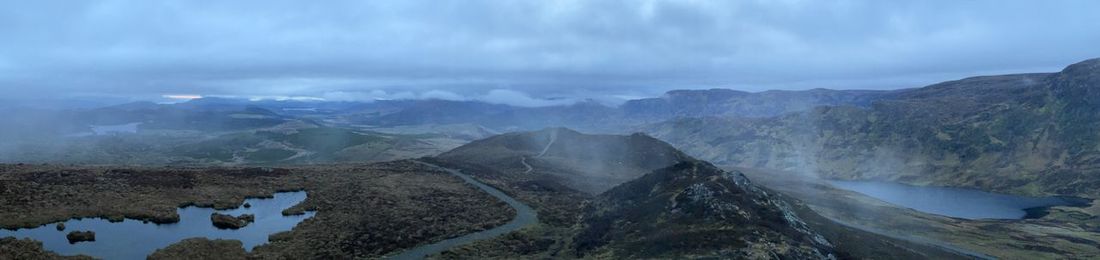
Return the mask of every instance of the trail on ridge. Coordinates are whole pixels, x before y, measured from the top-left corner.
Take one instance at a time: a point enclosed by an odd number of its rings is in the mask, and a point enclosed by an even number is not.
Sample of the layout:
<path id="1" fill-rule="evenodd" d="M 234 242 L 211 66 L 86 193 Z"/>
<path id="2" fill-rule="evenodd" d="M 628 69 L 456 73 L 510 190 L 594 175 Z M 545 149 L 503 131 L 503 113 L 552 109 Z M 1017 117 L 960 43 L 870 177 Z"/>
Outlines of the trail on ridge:
<path id="1" fill-rule="evenodd" d="M 544 156 L 547 152 L 549 148 L 553 145 L 556 140 L 557 136 L 557 130 L 553 130 L 550 134 L 550 140 L 547 144 L 538 155 L 535 156 L 536 158 Z M 526 168 L 525 175 L 530 173 L 535 169 L 531 165 L 526 162 L 526 156 L 521 156 L 521 162 Z"/>

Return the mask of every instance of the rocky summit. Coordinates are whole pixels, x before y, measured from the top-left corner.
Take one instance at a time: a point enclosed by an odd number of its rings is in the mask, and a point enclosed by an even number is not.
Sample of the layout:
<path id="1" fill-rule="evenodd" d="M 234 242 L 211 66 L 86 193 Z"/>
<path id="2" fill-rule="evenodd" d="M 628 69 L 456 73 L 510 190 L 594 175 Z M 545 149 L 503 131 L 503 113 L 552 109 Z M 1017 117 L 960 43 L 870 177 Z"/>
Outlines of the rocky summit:
<path id="1" fill-rule="evenodd" d="M 636 179 L 618 186 L 598 196 L 585 208 L 581 231 L 574 239 L 579 256 L 589 256 L 619 258 L 688 257 L 746 258 L 833 259 L 833 246 L 821 235 L 812 230 L 800 219 L 786 202 L 755 186 L 741 173 L 723 171 L 703 161 L 687 161 L 654 171 Z"/>

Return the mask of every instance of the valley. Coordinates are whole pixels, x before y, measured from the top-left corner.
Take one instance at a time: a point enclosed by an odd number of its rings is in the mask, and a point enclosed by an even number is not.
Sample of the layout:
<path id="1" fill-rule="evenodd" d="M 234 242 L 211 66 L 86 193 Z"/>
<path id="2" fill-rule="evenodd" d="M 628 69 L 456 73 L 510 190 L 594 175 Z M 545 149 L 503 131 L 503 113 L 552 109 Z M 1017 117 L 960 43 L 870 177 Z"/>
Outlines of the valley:
<path id="1" fill-rule="evenodd" d="M 1040 259 L 1075 258 L 1086 259 L 1100 256 L 1100 234 L 1096 232 L 1098 227 L 1097 217 L 1100 212 L 1100 207 L 1094 204 L 1087 207 L 1052 207 L 1048 215 L 1033 219 L 1015 220 L 982 219 L 972 220 L 926 213 L 889 203 L 855 192 L 834 187 L 824 180 L 793 172 L 729 167 L 742 171 L 750 178 L 764 185 L 803 201 L 821 215 L 842 224 L 917 243 L 930 245 L 968 254 L 1007 259 Z M 944 200 L 939 203 L 953 203 L 953 200 Z"/>
<path id="2" fill-rule="evenodd" d="M 437 1 L 152 1 L 130 0 L 86 1 L 0 1 L 0 260 L 265 260 L 269 259 L 522 260 L 590 259 L 811 260 L 1100 259 L 1100 47 L 1099 1 L 1002 1 L 755 0 L 535 1 L 495 0 Z"/>
<path id="3" fill-rule="evenodd" d="M 1095 154 L 1100 153 L 1097 118 L 1100 60 L 1086 60 L 1059 72 L 975 77 L 918 88 L 886 91 L 825 90 L 745 92 L 718 89 L 670 91 L 661 97 L 630 100 L 614 107 L 591 102 L 542 107 L 520 107 L 472 101 L 432 100 L 382 100 L 371 102 L 263 101 L 206 98 L 171 104 L 131 103 L 92 109 L 34 111 L 37 121 L 21 121 L 0 131 L 0 229 L 3 258 L 50 258 L 74 257 L 180 259 L 230 255 L 234 258 L 383 258 L 406 259 L 622 258 L 965 259 L 1047 259 L 1100 257 L 1100 213 Z M 147 234 L 161 239 L 127 255 L 98 254 L 96 250 L 73 250 L 120 242 L 116 235 L 103 231 L 98 241 L 66 243 L 57 223 L 88 230 L 123 224 L 155 229 L 172 235 Z M 213 212 L 245 212 L 242 205 L 291 192 L 309 195 L 256 218 L 277 217 L 295 219 L 271 230 L 259 221 L 234 231 L 186 233 L 180 230 L 212 229 Z"/>

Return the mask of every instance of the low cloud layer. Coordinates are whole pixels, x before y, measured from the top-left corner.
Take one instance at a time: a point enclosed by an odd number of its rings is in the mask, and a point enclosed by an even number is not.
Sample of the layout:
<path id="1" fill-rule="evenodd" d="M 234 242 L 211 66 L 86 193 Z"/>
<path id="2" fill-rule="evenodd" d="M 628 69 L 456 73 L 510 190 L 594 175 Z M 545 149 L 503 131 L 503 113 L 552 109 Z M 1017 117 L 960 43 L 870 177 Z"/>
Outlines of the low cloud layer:
<path id="1" fill-rule="evenodd" d="M 104 96 L 159 97 L 166 95 L 299 96 L 331 99 L 410 98 L 473 99 L 530 105 L 544 105 L 590 97 L 653 96 L 670 89 L 726 87 L 744 90 L 826 88 L 890 88 L 911 87 L 978 74 L 1057 70 L 1072 62 L 1100 56 L 1100 25 L 1094 18 L 1100 2 L 1090 1 L 644 1 L 329 1 L 310 3 L 295 1 L 28 1 L 3 3 L 0 12 L 0 87 L 8 97 Z"/>

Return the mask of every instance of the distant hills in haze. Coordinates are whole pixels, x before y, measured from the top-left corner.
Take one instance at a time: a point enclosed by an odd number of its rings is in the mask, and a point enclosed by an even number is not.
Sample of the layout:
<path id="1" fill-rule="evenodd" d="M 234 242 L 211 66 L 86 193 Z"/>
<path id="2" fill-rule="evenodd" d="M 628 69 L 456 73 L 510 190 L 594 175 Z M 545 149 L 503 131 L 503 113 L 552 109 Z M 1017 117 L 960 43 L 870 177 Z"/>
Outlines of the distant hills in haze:
<path id="1" fill-rule="evenodd" d="M 819 107 L 806 111 L 765 118 L 706 117 L 677 119 L 646 126 L 641 129 L 694 155 L 720 164 L 799 171 L 831 178 L 896 181 L 917 184 L 967 187 L 1028 195 L 1069 195 L 1100 197 L 1100 58 L 1071 65 L 1060 72 L 976 77 L 894 92 L 866 107 L 844 105 Z"/>
<path id="2" fill-rule="evenodd" d="M 380 133 L 405 136 L 400 140 L 414 140 L 420 151 L 441 152 L 470 141 L 502 133 L 562 127 L 597 133 L 644 132 L 670 143 L 693 156 L 722 165 L 790 170 L 831 178 L 885 180 L 909 183 L 966 187 L 1030 195 L 1054 194 L 1100 196 L 1100 105 L 1100 60 L 1094 59 L 1074 64 L 1059 72 L 974 77 L 917 88 L 885 91 L 863 90 L 824 90 L 746 92 L 723 89 L 670 91 L 659 97 L 631 100 L 615 107 L 593 102 L 543 107 L 521 107 L 473 101 L 423 100 L 381 100 L 370 102 L 277 101 L 204 98 L 176 104 L 133 103 L 88 109 L 51 110 L 38 108 L 7 108 L 10 115 L 0 134 L 6 140 L 32 140 L 26 136 L 55 137 L 86 133 L 94 126 L 139 123 L 137 132 L 170 136 L 183 133 L 204 136 L 195 140 L 216 140 L 228 134 L 253 135 L 270 131 L 292 133 L 303 128 L 329 128 L 361 134 Z M 240 154 L 283 145 L 283 140 L 251 144 L 232 150 Z M 351 153 L 344 150 L 359 144 L 323 147 L 332 151 L 298 151 L 334 155 Z M 153 149 L 126 147 L 115 154 Z M 282 157 L 290 150 L 271 153 L 263 158 Z M 334 156 L 335 161 L 353 160 L 357 157 Z M 118 143 L 124 144 L 135 139 L 123 135 Z M 155 140 L 144 145 L 157 148 Z M 381 150 L 401 145 L 383 145 Z"/>

